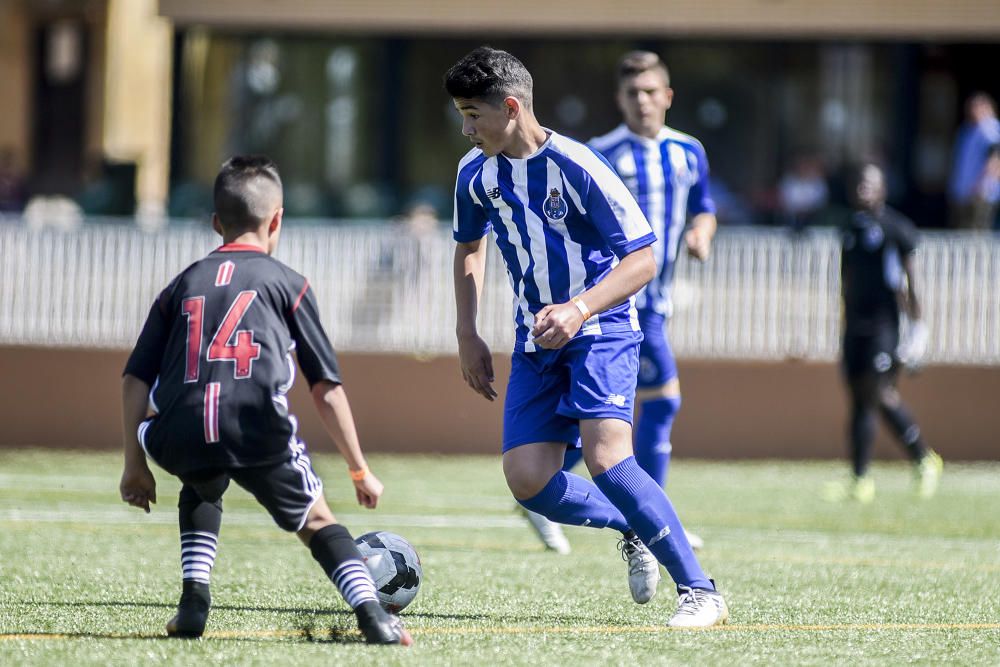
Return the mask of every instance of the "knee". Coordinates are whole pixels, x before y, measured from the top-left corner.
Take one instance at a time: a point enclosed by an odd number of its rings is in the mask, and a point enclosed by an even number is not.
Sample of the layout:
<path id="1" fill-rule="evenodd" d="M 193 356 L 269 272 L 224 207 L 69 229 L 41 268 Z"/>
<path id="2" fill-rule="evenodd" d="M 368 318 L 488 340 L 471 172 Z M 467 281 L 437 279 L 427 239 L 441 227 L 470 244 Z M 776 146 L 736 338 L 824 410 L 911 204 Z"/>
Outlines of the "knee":
<path id="1" fill-rule="evenodd" d="M 325 502 L 317 502 L 310 510 L 302 527 L 297 530 L 296 534 L 302 542 L 308 545 L 313 535 L 328 526 L 336 524 L 336 520 L 328 506 Z"/>
<path id="2" fill-rule="evenodd" d="M 225 476 L 218 477 L 191 483 L 183 483 L 178 499 L 178 507 L 185 507 L 196 506 L 202 503 L 207 503 L 217 506 L 221 511 L 222 503 L 222 497 L 229 485 L 229 478 Z"/>
<path id="3" fill-rule="evenodd" d="M 628 443 L 628 447 L 618 446 L 600 445 L 586 449 L 584 453 L 584 457 L 585 463 L 592 477 L 602 474 L 633 454 L 631 443 Z"/>
<path id="4" fill-rule="evenodd" d="M 681 405 L 681 400 L 680 396 L 661 396 L 659 397 L 651 398 L 641 401 L 640 406 L 640 418 L 652 419 L 658 422 L 667 422 L 673 419 L 679 410 Z"/>
<path id="5" fill-rule="evenodd" d="M 505 457 L 504 464 L 504 473 L 507 484 L 513 496 L 519 501 L 533 497 L 542 491 L 552 477 L 552 471 L 535 469 L 510 462 Z"/>
<path id="6" fill-rule="evenodd" d="M 643 405 L 656 402 L 663 400 L 669 400 L 679 408 L 681 399 L 680 383 L 678 379 L 674 378 L 663 385 L 638 389 L 636 393 L 636 403 Z"/>
<path id="7" fill-rule="evenodd" d="M 580 428 L 584 446 L 584 458 L 588 469 L 592 476 L 601 474 L 634 454 L 631 425 L 623 421 L 612 419 L 591 420 Z"/>
<path id="8" fill-rule="evenodd" d="M 880 388 L 878 396 L 879 403 L 881 408 L 896 409 L 900 404 L 900 397 L 898 391 L 892 386 Z"/>

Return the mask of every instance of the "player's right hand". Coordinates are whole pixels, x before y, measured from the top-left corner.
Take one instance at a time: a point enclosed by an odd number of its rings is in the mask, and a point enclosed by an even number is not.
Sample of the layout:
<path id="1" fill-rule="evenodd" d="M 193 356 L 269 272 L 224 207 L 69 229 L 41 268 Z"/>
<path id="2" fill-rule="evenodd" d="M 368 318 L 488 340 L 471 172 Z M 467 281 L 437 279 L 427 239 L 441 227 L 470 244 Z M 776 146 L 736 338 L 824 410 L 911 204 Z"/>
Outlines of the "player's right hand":
<path id="1" fill-rule="evenodd" d="M 140 466 L 126 466 L 121 479 L 119 490 L 123 501 L 132 506 L 144 509 L 145 513 L 150 513 L 150 503 L 156 503 L 156 481 L 147 465 Z"/>
<path id="2" fill-rule="evenodd" d="M 378 478 L 372 473 L 369 470 L 363 479 L 354 481 L 357 499 L 360 505 L 373 510 L 377 505 L 378 500 L 384 490 L 384 486 Z"/>
<path id="3" fill-rule="evenodd" d="M 492 401 L 498 396 L 492 385 L 495 379 L 492 362 L 492 356 L 488 346 L 484 340 L 476 334 L 465 336 L 459 336 L 459 358 L 463 377 L 470 387 L 489 401 Z"/>

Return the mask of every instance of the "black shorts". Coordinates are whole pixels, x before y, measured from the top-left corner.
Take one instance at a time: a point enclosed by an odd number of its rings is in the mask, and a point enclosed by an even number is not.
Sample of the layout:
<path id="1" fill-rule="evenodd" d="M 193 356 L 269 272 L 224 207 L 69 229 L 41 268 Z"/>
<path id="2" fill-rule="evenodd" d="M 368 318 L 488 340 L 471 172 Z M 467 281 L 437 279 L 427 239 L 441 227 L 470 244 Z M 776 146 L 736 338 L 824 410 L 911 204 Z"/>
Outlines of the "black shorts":
<path id="1" fill-rule="evenodd" d="M 846 334 L 843 339 L 843 366 L 848 378 L 871 373 L 878 375 L 890 375 L 898 372 L 899 362 L 896 352 L 899 341 L 899 332 L 896 326 L 887 325 L 878 327 L 874 333 L 862 335 L 854 334 Z"/>
<path id="2" fill-rule="evenodd" d="M 255 467 L 243 467 L 224 470 L 210 470 L 178 475 L 182 482 L 193 489 L 203 501 L 213 503 L 221 499 L 231 480 L 253 495 L 268 512 L 281 529 L 291 532 L 298 532 L 305 523 L 308 514 L 314 504 L 322 495 L 322 482 L 313 469 L 304 443 L 298 440 L 296 445 L 291 447 L 289 458 L 283 462 Z"/>

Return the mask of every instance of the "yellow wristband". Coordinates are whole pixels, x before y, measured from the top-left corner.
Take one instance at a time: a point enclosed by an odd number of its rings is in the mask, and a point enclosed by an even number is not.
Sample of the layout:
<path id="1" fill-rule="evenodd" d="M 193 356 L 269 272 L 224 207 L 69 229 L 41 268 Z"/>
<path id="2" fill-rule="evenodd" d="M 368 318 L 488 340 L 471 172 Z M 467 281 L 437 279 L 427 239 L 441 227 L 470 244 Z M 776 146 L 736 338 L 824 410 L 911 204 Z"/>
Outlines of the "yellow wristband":
<path id="1" fill-rule="evenodd" d="M 583 317 L 583 320 L 586 321 L 590 319 L 592 315 L 591 311 L 589 309 L 583 301 L 578 297 L 574 297 L 570 300 L 580 311 Z"/>
<path id="2" fill-rule="evenodd" d="M 370 472 L 368 467 L 365 466 L 358 470 L 349 470 L 350 477 L 354 481 L 360 481 L 366 478 Z"/>

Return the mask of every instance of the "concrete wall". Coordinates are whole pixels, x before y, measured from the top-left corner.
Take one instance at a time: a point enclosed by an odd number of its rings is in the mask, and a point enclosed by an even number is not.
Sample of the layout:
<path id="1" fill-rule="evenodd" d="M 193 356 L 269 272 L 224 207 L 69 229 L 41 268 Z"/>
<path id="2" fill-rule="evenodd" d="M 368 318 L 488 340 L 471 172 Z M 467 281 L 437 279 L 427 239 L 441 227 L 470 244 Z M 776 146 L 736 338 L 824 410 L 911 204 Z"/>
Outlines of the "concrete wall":
<path id="1" fill-rule="evenodd" d="M 731 363 L 692 361 L 680 363 L 685 402 L 673 435 L 676 456 L 715 458 L 832 458 L 844 455 L 846 404 L 837 368 L 831 364 L 783 363 Z M 502 402 L 486 402 L 463 385 L 456 358 L 419 359 L 390 355 L 341 354 L 341 365 L 363 444 L 370 452 L 499 453 Z M 111 449 L 120 446 L 120 373 L 127 356 L 125 352 L 8 347 L 0 349 L 0 376 L 4 381 L 0 403 L 0 447 L 38 446 Z M 1000 430 L 1000 368 L 932 368 L 915 378 L 904 378 L 900 388 L 919 419 L 928 442 L 950 460 L 1000 459 L 997 434 Z M 316 452 L 334 449 L 321 427 L 301 377 L 291 395 L 292 410 L 300 419 L 302 436 Z M 875 454 L 882 458 L 900 458 L 899 450 L 881 433 Z M 509 357 L 496 357 L 496 376 L 504 381 L 509 371 Z"/>
<path id="2" fill-rule="evenodd" d="M 300 0 L 294 3 L 276 3 L 269 0 L 160 0 L 160 12 L 181 24 L 202 24 L 247 29 L 289 29 L 417 33 L 422 32 L 450 32 L 465 35 L 478 30 L 490 34 L 664 34 L 745 36 L 880 36 L 927 38 L 940 37 L 976 38 L 983 41 L 995 41 L 1000 23 L 1000 14 L 991 0 L 758 0 L 715 0 L 706 3 L 687 0 L 552 0 L 542 3 L 531 0 L 511 0 L 501 3 L 478 3 L 472 12 L 469 5 L 459 0 L 437 0 L 428 3 L 403 0 L 354 1 Z"/>

